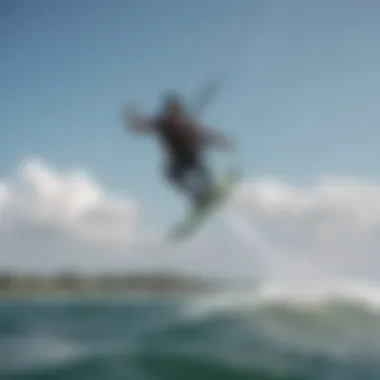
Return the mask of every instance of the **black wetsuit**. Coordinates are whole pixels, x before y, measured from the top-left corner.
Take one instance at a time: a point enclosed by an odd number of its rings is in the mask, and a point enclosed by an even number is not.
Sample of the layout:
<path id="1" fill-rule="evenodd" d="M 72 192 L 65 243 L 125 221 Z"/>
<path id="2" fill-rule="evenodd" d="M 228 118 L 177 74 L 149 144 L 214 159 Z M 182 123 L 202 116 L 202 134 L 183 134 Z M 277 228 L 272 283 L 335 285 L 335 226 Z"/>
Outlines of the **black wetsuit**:
<path id="1" fill-rule="evenodd" d="M 211 188 L 212 182 L 211 176 L 207 167 L 205 166 L 203 156 L 203 140 L 202 136 L 189 121 L 181 117 L 161 117 L 156 122 L 156 131 L 168 154 L 168 161 L 165 172 L 167 178 L 176 185 L 179 186 L 187 192 L 196 205 L 200 205 L 208 195 Z M 187 179 L 189 173 L 193 173 L 201 183 L 199 191 L 195 192 L 188 188 Z"/>

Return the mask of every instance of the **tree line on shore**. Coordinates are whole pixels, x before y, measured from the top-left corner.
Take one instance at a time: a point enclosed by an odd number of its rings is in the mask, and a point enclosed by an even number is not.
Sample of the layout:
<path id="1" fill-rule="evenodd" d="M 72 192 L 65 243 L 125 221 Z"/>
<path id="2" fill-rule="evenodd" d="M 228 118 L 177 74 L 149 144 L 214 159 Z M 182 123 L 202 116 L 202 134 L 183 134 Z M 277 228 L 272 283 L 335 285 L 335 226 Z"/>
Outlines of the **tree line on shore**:
<path id="1" fill-rule="evenodd" d="M 85 275 L 74 271 L 65 271 L 58 273 L 48 275 L 38 274 L 20 274 L 4 271 L 0 273 L 0 293 L 19 292 L 77 291 L 180 291 L 202 291 L 214 289 L 217 284 L 215 281 L 194 277 L 161 273 L 138 273 Z"/>

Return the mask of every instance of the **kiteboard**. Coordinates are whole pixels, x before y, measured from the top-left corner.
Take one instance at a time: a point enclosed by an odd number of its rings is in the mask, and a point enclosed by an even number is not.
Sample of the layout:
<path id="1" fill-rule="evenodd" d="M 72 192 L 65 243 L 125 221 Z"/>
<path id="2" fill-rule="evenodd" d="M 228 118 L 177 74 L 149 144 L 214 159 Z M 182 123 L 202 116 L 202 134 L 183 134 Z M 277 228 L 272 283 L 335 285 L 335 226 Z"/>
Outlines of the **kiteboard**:
<path id="1" fill-rule="evenodd" d="M 211 214 L 216 209 L 227 199 L 235 185 L 239 179 L 238 171 L 235 169 L 229 169 L 217 182 L 215 192 L 210 201 L 201 209 L 193 209 L 184 220 L 175 224 L 169 231 L 169 240 L 176 241 L 187 238 L 192 235 Z"/>

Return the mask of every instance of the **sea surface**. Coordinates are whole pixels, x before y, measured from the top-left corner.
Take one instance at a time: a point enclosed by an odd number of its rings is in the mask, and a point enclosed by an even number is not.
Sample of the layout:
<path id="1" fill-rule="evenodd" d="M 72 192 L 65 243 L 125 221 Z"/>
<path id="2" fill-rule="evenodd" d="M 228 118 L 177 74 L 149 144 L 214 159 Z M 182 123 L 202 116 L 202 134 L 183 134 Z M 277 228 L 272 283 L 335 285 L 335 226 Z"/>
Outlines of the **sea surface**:
<path id="1" fill-rule="evenodd" d="M 65 379 L 150 380 L 154 379 L 279 380 L 291 379 L 336 380 L 380 380 L 380 313 L 377 301 L 369 289 L 337 291 L 326 290 L 301 295 L 279 289 L 252 289 L 188 298 L 168 298 L 155 296 L 139 298 L 83 298 L 35 299 L 0 302 L 0 379 Z"/>

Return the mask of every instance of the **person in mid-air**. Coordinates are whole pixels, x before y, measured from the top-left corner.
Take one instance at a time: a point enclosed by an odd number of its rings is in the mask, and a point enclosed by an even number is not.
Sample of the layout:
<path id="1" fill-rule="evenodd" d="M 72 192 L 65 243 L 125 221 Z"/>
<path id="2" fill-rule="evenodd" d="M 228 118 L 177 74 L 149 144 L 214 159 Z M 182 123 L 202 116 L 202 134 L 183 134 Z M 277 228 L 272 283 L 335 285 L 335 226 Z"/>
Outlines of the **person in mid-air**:
<path id="1" fill-rule="evenodd" d="M 189 115 L 178 95 L 171 94 L 166 96 L 163 102 L 163 109 L 158 115 L 151 117 L 144 117 L 138 114 L 135 110 L 128 108 L 125 114 L 125 120 L 132 131 L 153 133 L 159 138 L 168 156 L 168 160 L 165 172 L 165 177 L 174 185 L 184 192 L 190 200 L 193 206 L 197 208 L 201 208 L 213 197 L 214 183 L 211 173 L 204 161 L 203 153 L 207 146 L 213 145 L 225 148 L 229 148 L 231 145 L 230 141 L 220 133 L 209 130 L 199 123 Z M 193 186 L 189 180 L 192 173 L 199 186 Z"/>

